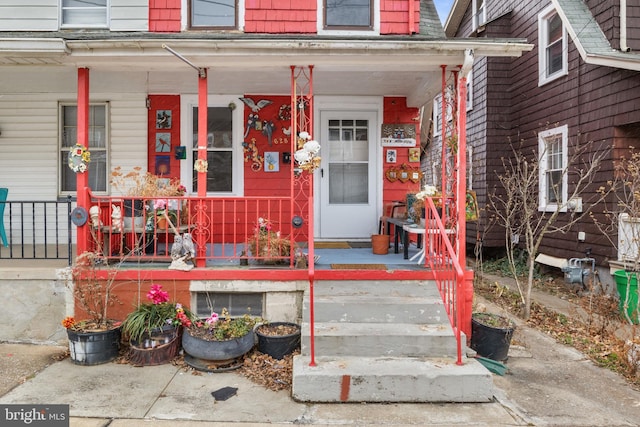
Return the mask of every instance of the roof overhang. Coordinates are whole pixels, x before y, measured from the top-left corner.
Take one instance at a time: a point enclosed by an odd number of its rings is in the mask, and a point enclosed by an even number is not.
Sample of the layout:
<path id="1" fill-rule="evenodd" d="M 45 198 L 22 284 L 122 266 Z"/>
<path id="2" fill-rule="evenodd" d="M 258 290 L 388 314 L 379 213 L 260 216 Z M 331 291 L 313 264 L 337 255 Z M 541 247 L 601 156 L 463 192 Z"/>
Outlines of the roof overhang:
<path id="1" fill-rule="evenodd" d="M 50 40 L 55 47 L 56 59 L 61 65 L 90 68 L 94 70 L 160 73 L 182 79 L 194 70 L 162 46 L 168 46 L 198 67 L 207 69 L 215 91 L 222 93 L 288 93 L 290 89 L 289 70 L 292 65 L 303 66 L 314 65 L 314 93 L 332 95 L 373 95 L 406 96 L 408 106 L 419 107 L 430 101 L 441 86 L 442 66 L 453 69 L 463 64 L 466 51 L 473 51 L 475 58 L 486 56 L 516 57 L 533 47 L 522 40 L 462 39 L 445 40 L 395 39 L 375 40 L 371 39 L 263 38 L 240 39 L 130 38 L 112 39 Z M 40 52 L 29 55 L 25 44 L 18 49 L 0 54 L 0 65 L 15 64 L 16 58 L 37 60 L 48 56 Z"/>

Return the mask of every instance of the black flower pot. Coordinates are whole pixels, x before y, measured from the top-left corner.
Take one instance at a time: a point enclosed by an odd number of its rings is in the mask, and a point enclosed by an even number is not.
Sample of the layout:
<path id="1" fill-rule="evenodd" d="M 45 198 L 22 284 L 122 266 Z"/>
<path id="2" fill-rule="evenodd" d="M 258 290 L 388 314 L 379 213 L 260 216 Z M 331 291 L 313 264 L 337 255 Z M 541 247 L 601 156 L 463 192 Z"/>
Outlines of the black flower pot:
<path id="1" fill-rule="evenodd" d="M 109 329 L 111 330 L 91 332 L 78 332 L 68 329 L 67 332 L 69 341 L 70 357 L 75 364 L 82 365 L 94 365 L 106 363 L 115 359 L 119 354 L 121 335 L 121 328 Z"/>
<path id="2" fill-rule="evenodd" d="M 493 314 L 485 313 L 475 313 L 472 315 L 471 348 L 477 352 L 480 356 L 499 361 L 503 361 L 507 359 L 511 341 L 515 328 L 515 324 L 505 317 Z"/>
<path id="3" fill-rule="evenodd" d="M 268 355 L 276 359 L 281 359 L 285 356 L 294 352 L 300 346 L 301 334 L 300 326 L 294 323 L 282 322 L 274 322 L 267 325 L 271 327 L 286 326 L 292 326 L 298 329 L 293 333 L 281 335 L 270 335 L 261 333 L 261 327 L 256 328 L 256 334 L 258 338 L 258 350 L 263 353 Z"/>

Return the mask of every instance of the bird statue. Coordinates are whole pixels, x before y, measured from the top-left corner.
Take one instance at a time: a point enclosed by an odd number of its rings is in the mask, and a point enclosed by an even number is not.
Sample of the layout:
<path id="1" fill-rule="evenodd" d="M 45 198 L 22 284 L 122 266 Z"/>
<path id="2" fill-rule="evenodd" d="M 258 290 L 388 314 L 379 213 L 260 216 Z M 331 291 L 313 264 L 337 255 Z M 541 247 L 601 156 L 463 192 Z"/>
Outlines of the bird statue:
<path id="1" fill-rule="evenodd" d="M 262 99 L 256 104 L 252 99 L 248 98 L 240 97 L 239 99 L 246 105 L 255 113 L 259 112 L 262 108 L 273 103 L 273 101 L 265 99 Z"/>
<path id="2" fill-rule="evenodd" d="M 183 240 L 181 236 L 180 235 L 176 235 L 175 237 L 174 235 L 174 241 L 171 247 L 171 258 L 172 260 L 176 260 L 182 257 L 183 253 Z"/>
<path id="3" fill-rule="evenodd" d="M 192 237 L 190 233 L 184 233 L 182 237 L 183 241 L 182 243 L 183 251 L 184 254 L 187 255 L 187 259 L 194 259 L 196 256 L 195 244 L 192 240 Z"/>

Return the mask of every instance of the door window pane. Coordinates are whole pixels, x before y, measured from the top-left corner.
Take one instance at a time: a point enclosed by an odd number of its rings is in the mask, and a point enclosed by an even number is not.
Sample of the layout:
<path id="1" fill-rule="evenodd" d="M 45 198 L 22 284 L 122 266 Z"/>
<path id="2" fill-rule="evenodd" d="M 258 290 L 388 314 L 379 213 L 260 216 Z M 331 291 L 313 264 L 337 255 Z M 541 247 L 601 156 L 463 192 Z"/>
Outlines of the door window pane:
<path id="1" fill-rule="evenodd" d="M 327 149 L 329 158 L 329 204 L 343 204 L 368 203 L 369 185 L 368 178 L 369 162 L 368 120 L 352 120 L 346 119 L 344 120 L 329 120 L 329 140 Z"/>

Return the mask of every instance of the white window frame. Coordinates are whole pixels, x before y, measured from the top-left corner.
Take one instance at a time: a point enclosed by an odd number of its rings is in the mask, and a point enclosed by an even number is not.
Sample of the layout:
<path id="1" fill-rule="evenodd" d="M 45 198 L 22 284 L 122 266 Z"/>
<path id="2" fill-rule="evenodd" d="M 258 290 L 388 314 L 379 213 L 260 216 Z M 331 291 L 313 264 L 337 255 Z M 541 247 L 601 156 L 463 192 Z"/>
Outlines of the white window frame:
<path id="1" fill-rule="evenodd" d="M 467 176 L 466 174 L 467 182 L 467 189 L 469 190 L 473 190 L 473 146 L 469 145 L 467 145 L 467 153 L 466 164 Z"/>
<path id="2" fill-rule="evenodd" d="M 547 52 L 549 47 L 548 32 L 549 22 L 557 13 L 552 4 L 538 14 L 538 47 L 539 81 L 538 85 L 541 86 L 568 74 L 568 40 L 567 31 L 563 22 L 562 25 L 562 37 L 561 41 L 562 47 L 562 68 L 552 74 L 548 74 L 549 66 L 547 58 Z"/>
<path id="3" fill-rule="evenodd" d="M 472 27 L 473 31 L 475 31 L 486 23 L 486 0 L 472 0 L 472 12 L 473 16 L 472 23 Z"/>
<path id="4" fill-rule="evenodd" d="M 557 210 L 560 203 L 561 206 L 560 212 L 567 212 L 568 188 L 568 179 L 566 171 L 568 164 L 568 126 L 564 125 L 559 127 L 542 131 L 538 133 L 539 172 L 539 211 L 553 212 Z M 553 169 L 562 173 L 562 187 L 560 197 L 561 201 L 552 202 L 548 201 L 547 189 L 548 173 L 550 170 L 549 161 L 548 143 L 557 138 L 560 138 L 561 148 L 561 167 Z"/>
<path id="5" fill-rule="evenodd" d="M 88 148 L 92 158 L 97 158 L 98 152 L 104 152 L 106 161 L 104 174 L 105 190 L 101 191 L 93 187 L 91 191 L 97 194 L 107 194 L 109 189 L 110 173 L 110 107 L 109 102 L 91 102 L 89 107 L 103 106 L 105 110 L 105 128 L 102 136 L 105 140 L 104 147 L 99 147 L 92 143 L 92 138 L 95 138 L 98 134 L 93 126 L 89 122 L 89 137 Z M 65 126 L 64 117 L 64 111 L 65 107 L 78 107 L 77 102 L 60 102 L 58 107 L 59 111 L 59 119 L 58 152 L 60 156 L 58 163 L 60 168 L 68 167 L 67 162 L 69 150 L 76 142 L 69 145 L 64 145 L 64 133 L 69 126 Z M 63 190 L 62 173 L 61 169 L 58 174 L 58 187 L 60 195 L 75 195 L 77 190 Z M 75 128 L 75 138 L 77 141 L 77 122 Z M 89 163 L 88 169 L 92 169 L 92 163 Z"/>
<path id="6" fill-rule="evenodd" d="M 334 35 L 380 35 L 380 4 L 381 0 L 372 0 L 372 4 L 373 10 L 371 28 L 356 29 L 358 28 L 341 29 L 334 27 L 325 27 L 324 4 L 325 0 L 317 0 L 317 35 L 325 35 L 329 34 Z"/>
<path id="7" fill-rule="evenodd" d="M 467 77 L 466 86 L 466 94 L 467 92 L 466 101 L 466 111 L 469 111 L 473 109 L 473 74 L 472 70 L 468 73 Z"/>
<path id="8" fill-rule="evenodd" d="M 75 7 L 65 6 L 65 0 L 59 0 L 59 20 L 61 29 L 70 28 L 109 28 L 110 18 L 111 0 L 106 0 L 106 6 L 97 6 Z M 90 9 L 100 10 L 104 9 L 104 22 L 99 24 L 88 24 L 79 22 L 75 23 L 66 23 L 63 19 L 65 10 L 92 10 Z"/>
<path id="9" fill-rule="evenodd" d="M 434 98 L 433 105 L 433 117 L 434 127 L 433 125 L 434 133 L 433 131 L 434 136 L 440 136 L 442 133 L 442 114 L 441 101 L 442 97 L 440 93 L 439 95 Z"/>
<path id="10" fill-rule="evenodd" d="M 208 107 L 223 107 L 227 108 L 233 103 L 236 107 L 232 112 L 232 165 L 233 175 L 231 192 L 207 192 L 207 196 L 222 197 L 243 196 L 244 192 L 244 161 L 242 144 L 244 140 L 243 128 L 244 110 L 242 102 L 238 99 L 244 96 L 240 94 L 236 95 L 220 96 L 208 95 Z M 198 95 L 182 95 L 181 100 L 181 138 L 182 144 L 186 146 L 186 150 L 187 156 L 183 164 L 188 165 L 192 165 L 194 152 L 192 144 L 193 136 L 191 126 L 193 122 L 193 107 L 198 107 Z M 192 177 L 193 171 L 192 167 L 182 167 L 180 179 L 190 194 L 193 187 Z"/>

